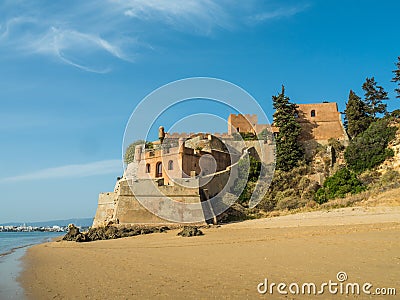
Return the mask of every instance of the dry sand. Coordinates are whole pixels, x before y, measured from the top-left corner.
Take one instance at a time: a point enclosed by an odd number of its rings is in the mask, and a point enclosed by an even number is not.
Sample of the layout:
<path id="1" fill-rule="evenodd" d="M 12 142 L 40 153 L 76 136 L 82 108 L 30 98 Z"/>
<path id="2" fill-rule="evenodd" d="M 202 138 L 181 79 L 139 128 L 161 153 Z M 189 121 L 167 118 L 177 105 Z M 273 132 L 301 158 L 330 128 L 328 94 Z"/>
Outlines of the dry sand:
<path id="1" fill-rule="evenodd" d="M 29 299 L 147 299 L 151 298 L 172 299 L 197 299 L 220 298 L 249 299 L 259 298 L 264 299 L 398 299 L 400 292 L 400 207 L 362 207 L 333 210 L 329 212 L 313 212 L 266 219 L 255 220 L 204 229 L 205 236 L 187 238 L 177 237 L 177 230 L 154 234 L 121 239 L 86 243 L 64 242 L 53 242 L 31 247 L 24 258 L 25 269 L 20 278 Z M 292 295 L 282 296 L 277 293 L 261 295 L 257 291 L 257 285 L 267 277 L 270 282 L 302 283 L 313 282 L 319 287 L 321 283 L 329 281 L 338 282 L 336 276 L 339 271 L 347 272 L 348 282 L 362 283 L 369 282 L 373 284 L 372 291 L 377 287 L 396 288 L 398 296 L 360 296 L 330 295 L 326 289 L 324 295 Z"/>

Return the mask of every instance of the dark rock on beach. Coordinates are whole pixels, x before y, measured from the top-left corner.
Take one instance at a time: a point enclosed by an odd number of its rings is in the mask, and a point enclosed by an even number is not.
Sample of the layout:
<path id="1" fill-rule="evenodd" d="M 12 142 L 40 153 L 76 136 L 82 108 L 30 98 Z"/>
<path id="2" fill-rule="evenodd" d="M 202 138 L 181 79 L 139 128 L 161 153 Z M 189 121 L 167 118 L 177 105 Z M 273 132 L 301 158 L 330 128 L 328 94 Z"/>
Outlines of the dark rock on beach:
<path id="1" fill-rule="evenodd" d="M 184 227 L 177 235 L 184 237 L 200 236 L 205 234 L 199 229 L 200 228 L 189 226 L 184 226 Z"/>
<path id="2" fill-rule="evenodd" d="M 79 242 L 86 242 L 100 240 L 116 239 L 121 238 L 153 233 L 158 233 L 165 232 L 170 229 L 166 226 L 158 227 L 150 227 L 128 226 L 119 226 L 109 225 L 102 227 L 91 228 L 86 232 L 80 232 L 78 228 L 75 225 L 71 224 L 68 227 L 68 232 L 63 238 L 63 240 Z"/>
<path id="3" fill-rule="evenodd" d="M 78 227 L 77 227 L 73 224 L 69 224 L 68 226 L 68 230 L 67 234 L 63 237 L 63 240 L 72 241 L 77 241 L 82 239 L 82 232 L 81 234 Z"/>

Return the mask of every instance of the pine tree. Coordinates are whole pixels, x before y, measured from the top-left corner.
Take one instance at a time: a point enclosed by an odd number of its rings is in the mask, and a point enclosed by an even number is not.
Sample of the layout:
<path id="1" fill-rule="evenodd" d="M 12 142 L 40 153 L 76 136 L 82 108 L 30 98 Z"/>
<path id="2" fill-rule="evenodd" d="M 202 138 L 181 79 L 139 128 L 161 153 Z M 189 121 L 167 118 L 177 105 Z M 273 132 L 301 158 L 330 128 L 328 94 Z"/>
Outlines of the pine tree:
<path id="1" fill-rule="evenodd" d="M 388 99 L 388 93 L 384 91 L 383 86 L 377 86 L 377 83 L 373 77 L 367 78 L 365 82 L 362 86 L 362 88 L 365 92 L 365 102 L 369 109 L 369 113 L 375 120 L 378 113 L 384 114 L 387 113 L 386 109 L 387 105 L 381 102 Z"/>
<path id="2" fill-rule="evenodd" d="M 276 168 L 280 170 L 288 171 L 297 166 L 304 158 L 304 152 L 302 146 L 299 144 L 298 139 L 301 132 L 301 127 L 295 118 L 298 114 L 297 105 L 290 102 L 290 99 L 285 94 L 284 86 L 282 86 L 282 92 L 276 96 L 272 96 L 273 106 L 275 110 L 274 117 L 274 125 L 280 129 L 276 141 Z"/>
<path id="3" fill-rule="evenodd" d="M 369 109 L 367 105 L 362 101 L 360 97 L 355 94 L 352 90 L 350 90 L 348 102 L 346 103 L 345 116 L 345 127 L 349 135 L 352 139 L 358 135 L 363 132 L 368 128 L 372 121 L 372 119 L 369 113 Z"/>
<path id="4" fill-rule="evenodd" d="M 397 68 L 398 69 L 393 71 L 394 75 L 395 74 L 392 80 L 392 82 L 394 82 L 398 84 L 398 86 L 395 90 L 395 91 L 397 94 L 396 98 L 400 98 L 400 55 L 398 58 L 398 62 L 396 64 Z"/>

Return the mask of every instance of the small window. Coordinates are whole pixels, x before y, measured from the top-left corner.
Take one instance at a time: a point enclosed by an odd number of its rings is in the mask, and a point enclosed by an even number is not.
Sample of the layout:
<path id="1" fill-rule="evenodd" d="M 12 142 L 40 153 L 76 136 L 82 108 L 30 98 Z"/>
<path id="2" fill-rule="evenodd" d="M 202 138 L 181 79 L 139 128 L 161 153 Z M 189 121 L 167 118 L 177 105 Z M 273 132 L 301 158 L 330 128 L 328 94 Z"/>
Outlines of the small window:
<path id="1" fill-rule="evenodd" d="M 168 170 L 173 170 L 173 161 L 171 160 L 169 160 L 168 165 Z"/>
<path id="2" fill-rule="evenodd" d="M 146 164 L 146 173 L 150 173 L 150 164 Z"/>
<path id="3" fill-rule="evenodd" d="M 156 166 L 156 177 L 162 177 L 162 163 L 160 162 L 158 162 Z"/>
<path id="4" fill-rule="evenodd" d="M 315 117 L 316 115 L 315 110 L 311 110 L 311 117 Z"/>
<path id="5" fill-rule="evenodd" d="M 237 128 L 237 132 L 240 132 L 240 128 L 238 126 Z"/>

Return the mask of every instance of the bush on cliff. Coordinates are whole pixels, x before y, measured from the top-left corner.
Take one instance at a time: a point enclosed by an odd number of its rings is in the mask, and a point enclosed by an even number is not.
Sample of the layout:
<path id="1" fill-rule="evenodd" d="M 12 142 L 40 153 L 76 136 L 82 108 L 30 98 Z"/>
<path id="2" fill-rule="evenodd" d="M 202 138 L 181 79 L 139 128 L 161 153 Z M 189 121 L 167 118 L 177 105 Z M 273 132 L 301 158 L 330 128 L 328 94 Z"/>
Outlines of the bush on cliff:
<path id="1" fill-rule="evenodd" d="M 255 186 L 260 174 L 261 166 L 261 162 L 257 160 L 251 156 L 247 156 L 239 161 L 238 166 L 238 177 L 235 182 L 234 191 L 235 195 L 239 194 L 240 191 L 242 191 L 238 199 L 238 202 L 243 205 L 246 206 L 248 203 L 254 190 Z M 246 174 L 248 170 L 248 175 Z"/>
<path id="2" fill-rule="evenodd" d="M 310 167 L 304 164 L 289 171 L 276 170 L 270 186 L 267 192 L 258 207 L 266 211 L 271 211 L 275 209 L 293 209 L 305 206 L 307 202 L 313 201 L 315 192 L 319 187 L 318 183 L 306 177 L 311 173 Z"/>
<path id="3" fill-rule="evenodd" d="M 128 164 L 134 161 L 135 154 L 135 150 L 136 146 L 141 145 L 145 145 L 145 148 L 150 149 L 151 149 L 154 147 L 152 142 L 147 142 L 143 140 L 138 140 L 129 145 L 125 152 L 124 157 L 124 161 L 127 165 Z"/>
<path id="4" fill-rule="evenodd" d="M 353 140 L 347 148 L 344 154 L 347 165 L 353 171 L 360 173 L 366 170 L 372 169 L 380 164 L 388 158 L 394 156 L 393 150 L 387 148 L 388 144 L 395 136 L 397 128 L 389 125 L 389 119 L 381 119 L 374 122 L 362 133 Z"/>
<path id="5" fill-rule="evenodd" d="M 316 192 L 315 197 L 315 201 L 320 204 L 324 203 L 331 199 L 337 198 L 341 198 L 345 197 L 348 193 L 355 194 L 365 190 L 365 187 L 362 183 L 357 177 L 355 173 L 352 172 L 346 168 L 341 168 L 332 176 L 327 178 L 324 183 L 322 187 Z"/>

